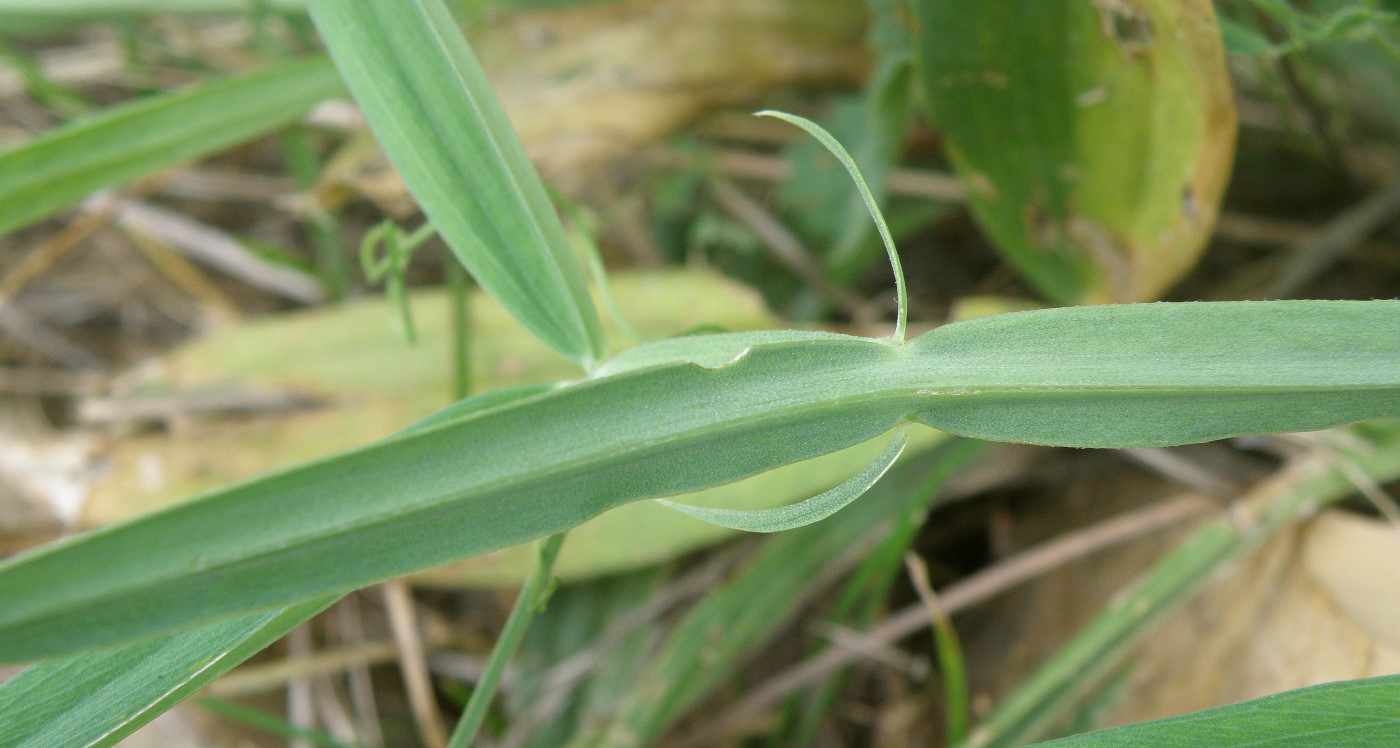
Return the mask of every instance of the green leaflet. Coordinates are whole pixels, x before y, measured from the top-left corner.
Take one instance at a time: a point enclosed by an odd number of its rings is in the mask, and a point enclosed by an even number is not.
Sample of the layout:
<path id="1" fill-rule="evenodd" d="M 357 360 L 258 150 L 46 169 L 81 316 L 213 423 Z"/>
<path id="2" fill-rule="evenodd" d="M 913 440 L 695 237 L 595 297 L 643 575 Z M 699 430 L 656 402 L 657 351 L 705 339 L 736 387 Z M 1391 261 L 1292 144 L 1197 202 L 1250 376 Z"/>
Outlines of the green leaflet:
<path id="1" fill-rule="evenodd" d="M 1110 447 L 1168 445 L 1260 432 L 1310 430 L 1400 412 L 1400 302 L 1285 301 L 1104 306 L 1021 312 L 947 325 L 901 346 L 877 340 L 816 334 L 805 340 L 753 345 L 743 335 L 711 337 L 710 343 L 732 342 L 727 363 L 711 368 L 691 363 L 662 364 L 562 387 L 205 495 L 196 500 L 56 544 L 0 564 L 0 659 L 11 661 L 68 654 L 358 586 L 553 533 L 629 501 L 699 490 L 859 443 L 913 417 L 930 426 L 969 436 L 1067 446 Z"/>
<path id="2" fill-rule="evenodd" d="M 1106 729 L 1039 744 L 1045 748 L 1105 748 L 1128 745 L 1149 748 L 1208 745 L 1218 748 L 1282 748 L 1286 746 L 1379 746 L 1400 744 L 1400 674 L 1374 678 L 1330 683 L 1294 690 L 1243 702 L 1164 719 Z"/>
<path id="3" fill-rule="evenodd" d="M 479 284 L 547 345 L 588 369 L 605 355 L 605 342 L 584 275 L 541 182 L 471 50 L 441 0 L 351 3 L 335 0 L 313 0 L 307 5 L 331 54 L 390 159 L 439 233 Z"/>
<path id="4" fill-rule="evenodd" d="M 33 665 L 0 687 L 0 744 L 10 748 L 83 748 L 112 745 L 330 605 L 338 596 L 326 596 L 281 609 L 237 617 L 167 637 Z"/>
<path id="5" fill-rule="evenodd" d="M 726 528 L 759 533 L 772 533 L 799 528 L 827 518 L 847 506 L 868 491 L 888 470 L 902 453 L 908 441 L 908 428 L 902 424 L 896 428 L 895 434 L 883 451 L 872 463 L 859 473 L 836 487 L 811 498 L 793 504 L 758 510 L 736 510 L 694 506 L 658 499 L 659 503 L 700 520 Z"/>
<path id="6" fill-rule="evenodd" d="M 83 200 L 98 190 L 130 182 L 151 172 L 219 151 L 295 120 L 318 102 L 344 91 L 338 75 L 327 59 L 319 56 L 280 64 L 258 72 L 208 83 L 183 91 L 155 95 L 112 108 L 48 132 L 0 154 L 0 236 Z"/>

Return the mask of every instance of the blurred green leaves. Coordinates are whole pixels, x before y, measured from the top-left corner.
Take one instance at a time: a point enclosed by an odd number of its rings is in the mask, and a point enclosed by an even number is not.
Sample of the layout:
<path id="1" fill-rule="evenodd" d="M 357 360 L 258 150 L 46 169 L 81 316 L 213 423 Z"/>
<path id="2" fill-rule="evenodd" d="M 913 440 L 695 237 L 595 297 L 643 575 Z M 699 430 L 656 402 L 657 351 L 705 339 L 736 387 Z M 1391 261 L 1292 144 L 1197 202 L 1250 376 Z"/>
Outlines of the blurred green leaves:
<path id="1" fill-rule="evenodd" d="M 339 76 L 326 58 L 317 57 L 278 63 L 258 72 L 199 85 L 186 90 L 153 95 L 76 120 L 0 154 L 0 234 L 4 234 L 69 207 L 97 191 L 130 182 L 155 171 L 218 152 L 293 121 L 317 103 L 343 92 Z"/>

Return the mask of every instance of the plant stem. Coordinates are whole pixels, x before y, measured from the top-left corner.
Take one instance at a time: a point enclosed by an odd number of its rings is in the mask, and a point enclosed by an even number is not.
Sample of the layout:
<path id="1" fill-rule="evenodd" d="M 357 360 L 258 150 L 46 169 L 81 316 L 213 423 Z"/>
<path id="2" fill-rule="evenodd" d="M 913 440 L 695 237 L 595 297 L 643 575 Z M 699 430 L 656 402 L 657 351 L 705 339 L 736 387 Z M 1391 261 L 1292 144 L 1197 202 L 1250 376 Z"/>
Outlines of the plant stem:
<path id="1" fill-rule="evenodd" d="M 468 292 L 469 279 L 463 267 L 453 258 L 449 258 L 446 271 L 451 297 L 451 319 L 453 335 L 453 365 L 454 401 L 466 398 L 471 391 L 469 336 L 470 324 Z"/>
<path id="2" fill-rule="evenodd" d="M 448 748 L 466 748 L 471 745 L 480 729 L 507 663 L 522 641 L 534 613 L 542 607 L 552 590 L 550 582 L 553 566 L 566 533 L 561 532 L 534 543 L 534 562 L 530 573 L 510 613 L 505 626 L 493 650 L 480 680 L 472 694 L 448 744 Z"/>
<path id="3" fill-rule="evenodd" d="M 328 296 L 334 300 L 340 300 L 347 294 L 353 283 L 350 270 L 338 232 L 338 225 L 333 212 L 308 215 L 302 220 L 315 248 L 315 267 Z M 311 140 L 309 132 L 305 127 L 296 127 L 282 139 L 283 150 L 288 169 L 293 175 L 300 190 L 307 191 L 312 189 L 320 177 L 320 159 Z"/>

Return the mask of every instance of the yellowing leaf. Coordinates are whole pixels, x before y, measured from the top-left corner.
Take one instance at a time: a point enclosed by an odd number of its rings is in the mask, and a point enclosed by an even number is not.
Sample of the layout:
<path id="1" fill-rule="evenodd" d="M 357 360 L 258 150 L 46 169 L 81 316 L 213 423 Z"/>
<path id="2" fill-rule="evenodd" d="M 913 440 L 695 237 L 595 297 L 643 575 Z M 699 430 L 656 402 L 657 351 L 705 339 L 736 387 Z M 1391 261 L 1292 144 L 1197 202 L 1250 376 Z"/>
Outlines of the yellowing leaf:
<path id="1" fill-rule="evenodd" d="M 1235 113 L 1218 29 L 1210 0 L 918 0 L 921 62 L 928 97 L 949 154 L 968 187 L 973 212 L 994 243 L 1040 292 L 1060 304 L 1155 300 L 1193 266 L 1210 233 L 1230 168 L 1234 145 Z"/>

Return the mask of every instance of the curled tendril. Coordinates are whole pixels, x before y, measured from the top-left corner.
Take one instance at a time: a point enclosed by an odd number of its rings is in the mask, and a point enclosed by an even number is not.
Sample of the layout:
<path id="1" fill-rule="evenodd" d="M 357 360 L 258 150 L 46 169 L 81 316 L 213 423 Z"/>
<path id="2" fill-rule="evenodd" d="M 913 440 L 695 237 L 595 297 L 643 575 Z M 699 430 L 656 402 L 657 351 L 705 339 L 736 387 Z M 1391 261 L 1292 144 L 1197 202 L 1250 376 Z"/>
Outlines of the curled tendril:
<path id="1" fill-rule="evenodd" d="M 359 248 L 360 263 L 366 276 L 371 283 L 384 282 L 386 295 L 392 308 L 398 311 L 396 329 L 411 345 L 418 341 L 406 289 L 406 271 L 413 254 L 434 232 L 432 225 L 426 222 L 410 234 L 393 221 L 386 220 L 377 225 L 364 235 Z"/>

